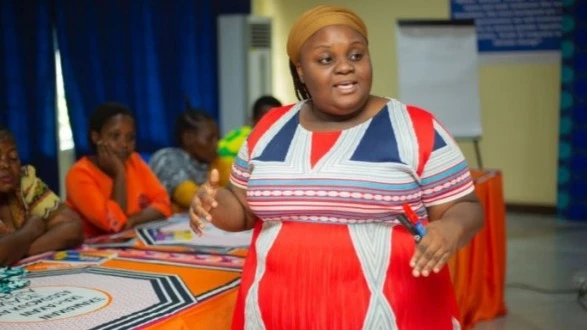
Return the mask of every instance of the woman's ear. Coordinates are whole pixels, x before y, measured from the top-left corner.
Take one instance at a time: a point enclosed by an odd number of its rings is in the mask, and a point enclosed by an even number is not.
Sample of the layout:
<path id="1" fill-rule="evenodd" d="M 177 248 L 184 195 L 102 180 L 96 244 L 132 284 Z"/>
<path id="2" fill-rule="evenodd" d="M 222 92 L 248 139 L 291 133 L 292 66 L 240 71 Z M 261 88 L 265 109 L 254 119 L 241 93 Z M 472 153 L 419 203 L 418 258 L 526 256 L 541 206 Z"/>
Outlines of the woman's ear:
<path id="1" fill-rule="evenodd" d="M 188 131 L 184 131 L 182 134 L 181 138 L 182 140 L 182 144 L 185 146 L 190 146 L 192 143 L 193 145 L 194 138 L 194 134 L 191 133 L 193 132 Z"/>
<path id="2" fill-rule="evenodd" d="M 301 83 L 304 84 L 305 84 L 304 76 L 303 71 L 301 67 L 301 65 L 299 62 L 295 64 L 296 71 L 300 80 Z"/>
<path id="3" fill-rule="evenodd" d="M 92 143 L 95 145 L 97 145 L 100 140 L 100 134 L 98 132 L 92 131 L 91 131 L 90 135 Z"/>

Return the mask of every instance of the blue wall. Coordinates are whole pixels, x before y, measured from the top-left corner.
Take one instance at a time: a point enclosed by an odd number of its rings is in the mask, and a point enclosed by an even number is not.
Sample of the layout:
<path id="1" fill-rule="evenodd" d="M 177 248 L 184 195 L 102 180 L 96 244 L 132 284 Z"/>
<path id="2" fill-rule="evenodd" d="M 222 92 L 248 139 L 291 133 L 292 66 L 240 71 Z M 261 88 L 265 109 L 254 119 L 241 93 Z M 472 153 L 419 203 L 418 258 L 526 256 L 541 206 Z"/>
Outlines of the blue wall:
<path id="1" fill-rule="evenodd" d="M 563 0 L 563 7 L 562 30 L 563 28 L 562 49 L 560 119 L 559 163 L 558 176 L 558 197 L 557 204 L 559 219 L 578 221 L 587 221 L 587 1 L 571 0 Z"/>

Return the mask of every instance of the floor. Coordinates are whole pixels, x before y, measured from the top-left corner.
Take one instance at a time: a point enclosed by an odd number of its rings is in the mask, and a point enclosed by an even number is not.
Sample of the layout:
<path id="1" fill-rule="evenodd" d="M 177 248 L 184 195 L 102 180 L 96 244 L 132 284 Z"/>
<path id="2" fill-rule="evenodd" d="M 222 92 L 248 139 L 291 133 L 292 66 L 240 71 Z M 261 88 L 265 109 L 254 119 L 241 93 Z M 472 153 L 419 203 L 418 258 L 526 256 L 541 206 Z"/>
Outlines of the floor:
<path id="1" fill-rule="evenodd" d="M 506 293 L 506 302 L 509 314 L 503 318 L 478 324 L 474 330 L 544 330 L 558 329 L 571 330 L 578 329 L 583 330 L 587 329 L 587 310 L 582 308 L 577 301 L 577 289 L 581 280 L 587 281 L 587 224 L 557 222 L 553 217 L 519 214 L 508 214 L 508 251 Z"/>

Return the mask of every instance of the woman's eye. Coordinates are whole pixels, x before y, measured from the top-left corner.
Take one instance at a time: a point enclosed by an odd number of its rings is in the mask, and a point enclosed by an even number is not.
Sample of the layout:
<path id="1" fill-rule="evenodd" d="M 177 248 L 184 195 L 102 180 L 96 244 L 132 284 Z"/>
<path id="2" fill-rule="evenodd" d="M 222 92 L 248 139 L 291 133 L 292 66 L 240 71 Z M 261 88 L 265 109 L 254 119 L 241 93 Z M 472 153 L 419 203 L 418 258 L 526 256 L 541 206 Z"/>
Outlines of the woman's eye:
<path id="1" fill-rule="evenodd" d="M 330 64 L 332 62 L 332 58 L 330 57 L 324 57 L 319 60 L 320 65 L 321 64 Z"/>
<path id="2" fill-rule="evenodd" d="M 351 60 L 356 61 L 360 60 L 363 56 L 362 54 L 358 53 L 354 54 L 353 54 L 350 56 Z"/>

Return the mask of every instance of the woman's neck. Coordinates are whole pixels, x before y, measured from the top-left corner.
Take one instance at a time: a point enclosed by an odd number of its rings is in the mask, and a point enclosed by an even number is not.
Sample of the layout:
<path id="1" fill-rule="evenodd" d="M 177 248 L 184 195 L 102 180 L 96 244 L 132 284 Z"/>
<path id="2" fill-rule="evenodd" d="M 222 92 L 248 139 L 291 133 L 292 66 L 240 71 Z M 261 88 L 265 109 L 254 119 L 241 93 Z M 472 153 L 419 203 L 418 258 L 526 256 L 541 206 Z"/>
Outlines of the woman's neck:
<path id="1" fill-rule="evenodd" d="M 342 116 L 329 114 L 327 111 L 323 111 L 310 100 L 305 104 L 300 114 L 300 122 L 304 128 L 314 132 L 323 131 L 336 131 L 348 129 L 364 122 L 371 118 L 383 108 L 388 101 L 387 99 L 375 96 L 369 96 L 363 103 L 363 104 L 354 111 Z"/>
<path id="2" fill-rule="evenodd" d="M 335 122 L 339 123 L 346 122 L 351 122 L 361 116 L 367 107 L 372 96 L 369 96 L 357 109 L 345 115 L 334 115 L 322 110 L 320 106 L 315 104 L 312 100 L 308 100 L 309 109 L 312 115 L 317 121 L 326 122 Z"/>
<path id="3" fill-rule="evenodd" d="M 9 191 L 11 192 L 1 193 L 0 194 L 0 206 L 4 206 L 9 204 L 9 203 L 14 197 L 16 193 L 16 191 Z"/>
<path id="4" fill-rule="evenodd" d="M 183 151 L 187 153 L 190 157 L 191 159 L 199 164 L 204 165 L 209 165 L 209 162 L 206 161 L 201 159 L 196 155 L 192 153 L 189 152 L 186 148 L 182 148 Z"/>

